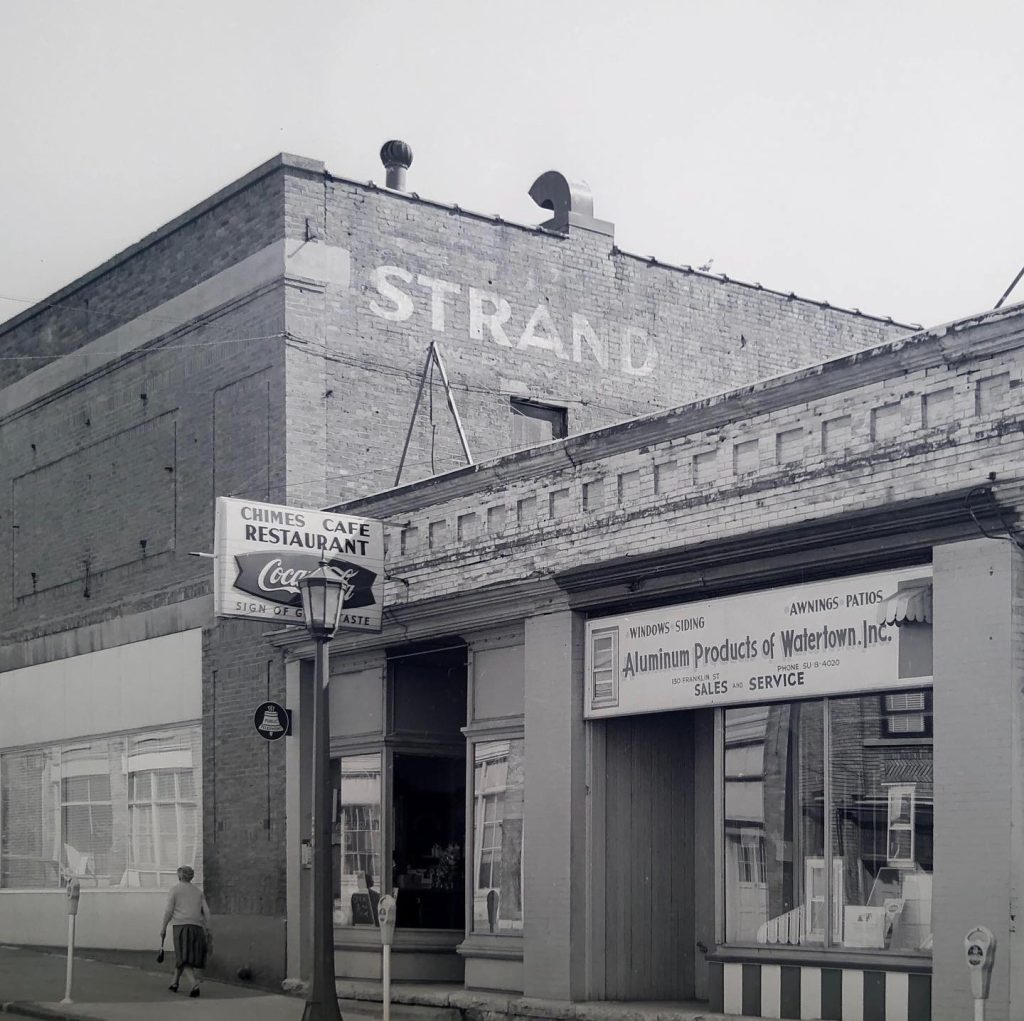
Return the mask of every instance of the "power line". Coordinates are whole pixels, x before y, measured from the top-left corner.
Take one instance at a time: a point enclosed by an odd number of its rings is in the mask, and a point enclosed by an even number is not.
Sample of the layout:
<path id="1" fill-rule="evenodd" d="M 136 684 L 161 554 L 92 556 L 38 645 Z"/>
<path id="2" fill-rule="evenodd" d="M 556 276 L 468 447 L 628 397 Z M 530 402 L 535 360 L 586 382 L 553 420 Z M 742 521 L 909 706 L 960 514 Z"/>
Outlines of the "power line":
<path id="1" fill-rule="evenodd" d="M 287 338 L 287 333 L 274 333 L 276 334 L 241 337 L 225 337 L 214 340 L 192 342 L 181 344 L 161 344 L 157 341 L 148 347 L 124 351 L 95 351 L 79 350 L 55 355 L 22 355 L 10 356 L 0 355 L 0 361 L 16 362 L 21 361 L 54 361 L 70 357 L 95 358 L 100 357 L 123 358 L 144 357 L 174 351 L 215 347 L 224 344 L 234 344 L 267 341 Z"/>
<path id="2" fill-rule="evenodd" d="M 29 361 L 52 362 L 71 357 L 90 358 L 107 357 L 137 360 L 148 357 L 154 357 L 168 352 L 215 348 L 227 344 L 255 343 L 284 339 L 304 351 L 317 350 L 322 357 L 378 374 L 418 380 L 418 372 L 393 365 L 371 362 L 330 350 L 325 343 L 299 337 L 287 332 L 243 337 L 224 337 L 203 341 L 192 341 L 184 343 L 161 343 L 157 340 L 143 348 L 130 351 L 92 351 L 80 350 L 51 355 L 0 355 L 0 362 L 16 362 Z M 628 406 L 614 406 L 590 399 L 556 398 L 567 402 L 632 416 L 645 413 Z M 494 389 L 452 380 L 451 386 L 464 392 L 493 396 L 508 396 Z M 667 410 L 663 405 L 651 404 L 651 411 Z"/>
<path id="3" fill-rule="evenodd" d="M 126 321 L 123 312 L 109 312 L 86 305 L 75 304 L 69 301 L 45 299 L 32 299 L 0 294 L 0 300 L 4 300 L 41 308 L 57 308 L 83 312 L 90 316 L 103 316 L 109 319 Z M 153 322 L 161 322 L 174 325 L 180 325 L 180 321 L 168 316 L 162 316 L 149 310 L 139 314 L 138 318 L 145 318 Z M 0 331 L 4 331 L 9 321 L 0 323 Z"/>
<path id="4" fill-rule="evenodd" d="M 402 368 L 396 365 L 387 365 L 377 362 L 370 362 L 353 356 L 329 350 L 323 342 L 308 340 L 287 333 L 287 339 L 300 350 L 310 350 L 314 348 L 326 359 L 360 368 L 371 373 L 419 380 L 421 374 L 415 370 Z M 618 407 L 587 398 L 551 397 L 550 401 L 596 408 L 617 413 L 624 413 L 633 418 L 637 415 L 669 410 L 664 405 L 652 404 L 650 412 L 640 412 L 629 407 Z M 514 397 L 518 394 L 500 392 L 495 389 L 459 381 L 451 380 L 451 387 L 467 393 L 473 393 L 489 396 Z"/>

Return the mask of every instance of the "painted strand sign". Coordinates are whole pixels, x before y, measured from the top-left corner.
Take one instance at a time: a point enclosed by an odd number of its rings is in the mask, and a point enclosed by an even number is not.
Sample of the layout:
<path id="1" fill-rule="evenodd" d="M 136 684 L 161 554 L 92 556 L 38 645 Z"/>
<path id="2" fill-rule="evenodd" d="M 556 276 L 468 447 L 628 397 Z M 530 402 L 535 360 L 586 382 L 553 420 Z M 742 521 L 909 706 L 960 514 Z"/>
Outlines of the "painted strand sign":
<path id="1" fill-rule="evenodd" d="M 299 581 L 324 561 L 342 573 L 344 581 L 343 598 L 339 629 L 381 631 L 382 624 L 383 578 L 383 527 L 380 522 L 364 518 L 226 498 L 217 498 L 215 549 L 215 608 L 218 616 L 270 621 L 287 624 L 303 624 L 303 614 Z"/>
<path id="2" fill-rule="evenodd" d="M 931 625 L 924 622 L 902 627 L 880 620 L 877 608 L 893 594 L 930 584 L 931 568 L 924 566 L 769 590 L 592 620 L 587 623 L 585 715 L 590 718 L 722 705 L 776 701 L 931 684 Z"/>

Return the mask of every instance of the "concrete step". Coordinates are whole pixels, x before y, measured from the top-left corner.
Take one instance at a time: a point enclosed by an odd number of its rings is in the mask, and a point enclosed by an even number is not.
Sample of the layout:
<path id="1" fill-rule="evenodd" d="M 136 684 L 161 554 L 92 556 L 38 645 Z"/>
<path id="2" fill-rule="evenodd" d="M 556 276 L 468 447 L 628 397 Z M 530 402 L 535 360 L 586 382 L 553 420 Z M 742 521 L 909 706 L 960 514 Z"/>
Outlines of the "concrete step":
<path id="1" fill-rule="evenodd" d="M 392 1002 L 390 1010 L 391 1021 L 462 1021 L 462 1012 L 453 1008 L 414 1004 L 396 1003 Z M 383 1007 L 381 1001 L 344 999 L 339 999 L 339 1006 L 343 1019 L 355 1021 L 367 1021 L 383 1018 Z"/>
<path id="2" fill-rule="evenodd" d="M 396 1021 L 740 1021 L 729 1016 L 710 1013 L 705 1002 L 599 1002 L 567 1003 L 524 998 L 513 994 L 491 993 L 467 990 L 460 986 L 439 984 L 395 983 L 392 987 L 391 1017 Z M 381 988 L 378 982 L 338 979 L 337 988 L 343 1018 L 359 1021 L 382 1019 Z M 755 1018 L 746 1018 L 741 1021 L 760 1021 Z"/>

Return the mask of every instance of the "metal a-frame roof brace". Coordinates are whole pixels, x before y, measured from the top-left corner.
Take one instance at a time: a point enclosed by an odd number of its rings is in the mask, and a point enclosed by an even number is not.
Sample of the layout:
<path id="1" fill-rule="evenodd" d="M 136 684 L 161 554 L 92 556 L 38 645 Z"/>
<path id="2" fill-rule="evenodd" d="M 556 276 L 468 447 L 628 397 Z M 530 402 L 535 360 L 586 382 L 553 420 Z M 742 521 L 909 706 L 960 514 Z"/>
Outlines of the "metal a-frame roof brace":
<path id="1" fill-rule="evenodd" d="M 432 362 L 437 367 L 445 389 L 448 406 L 452 414 L 468 465 L 474 463 L 468 444 L 438 344 L 432 340 L 429 346 L 411 418 L 395 480 L 394 486 L 398 487 L 402 474 L 415 423 Z"/>

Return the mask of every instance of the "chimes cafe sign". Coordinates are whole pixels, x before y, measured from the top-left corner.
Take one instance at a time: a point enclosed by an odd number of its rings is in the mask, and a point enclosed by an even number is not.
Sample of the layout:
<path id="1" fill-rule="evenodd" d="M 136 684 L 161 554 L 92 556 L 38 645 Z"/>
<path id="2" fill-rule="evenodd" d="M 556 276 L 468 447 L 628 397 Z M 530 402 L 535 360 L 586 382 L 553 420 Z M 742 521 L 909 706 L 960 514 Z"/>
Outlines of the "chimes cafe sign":
<path id="1" fill-rule="evenodd" d="M 215 605 L 217 616 L 302 624 L 303 614 L 299 582 L 324 561 L 340 573 L 343 590 L 340 629 L 380 631 L 382 626 L 383 575 L 383 527 L 380 522 L 364 518 L 226 498 L 217 499 L 215 543 Z"/>

